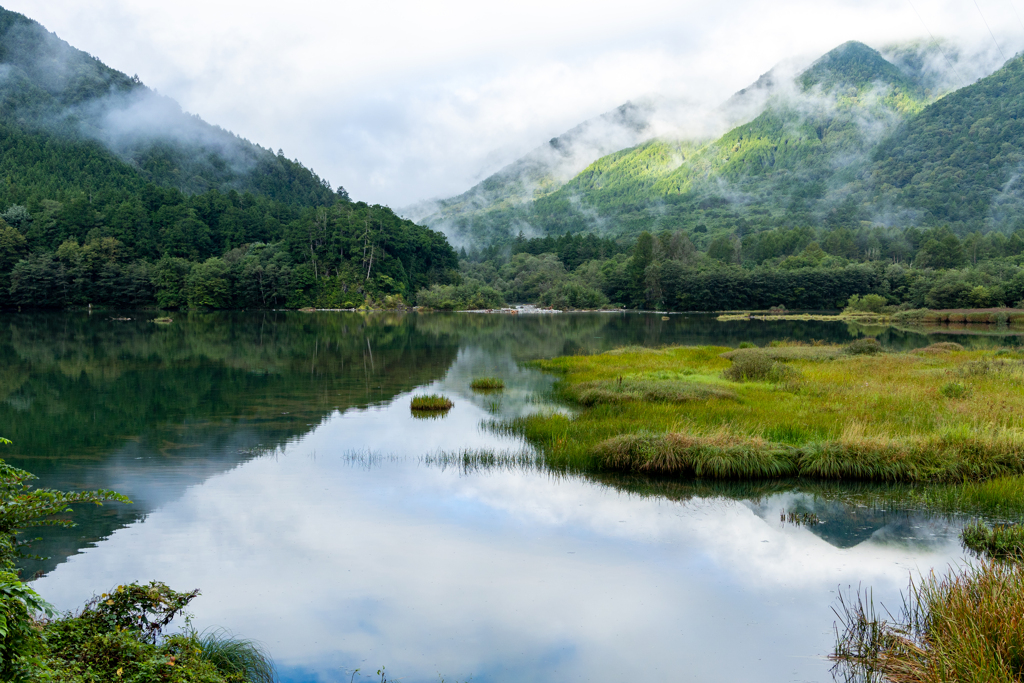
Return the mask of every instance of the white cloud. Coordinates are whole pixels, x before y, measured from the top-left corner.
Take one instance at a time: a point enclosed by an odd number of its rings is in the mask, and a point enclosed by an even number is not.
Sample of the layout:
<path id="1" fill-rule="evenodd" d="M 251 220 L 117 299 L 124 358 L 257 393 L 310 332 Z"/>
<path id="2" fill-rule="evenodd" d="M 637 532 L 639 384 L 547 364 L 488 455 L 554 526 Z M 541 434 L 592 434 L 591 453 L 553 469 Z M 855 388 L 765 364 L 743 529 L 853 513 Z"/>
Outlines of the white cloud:
<path id="1" fill-rule="evenodd" d="M 454 195 L 546 140 L 629 99 L 657 92 L 714 105 L 779 61 L 798 54 L 816 55 L 852 38 L 878 46 L 893 40 L 940 35 L 971 42 L 992 41 L 974 3 L 917 1 L 918 16 L 906 1 L 786 0 L 777 3 L 644 0 L 634 3 L 529 0 L 513 3 L 436 2 L 329 3 L 322 0 L 246 3 L 244 11 L 228 0 L 183 0 L 171 4 L 138 0 L 8 0 L 5 7 L 32 16 L 66 40 L 178 100 L 184 108 L 267 147 L 281 148 L 360 199 L 400 206 L 422 199 Z M 1024 45 L 1024 28 L 1010 3 L 978 0 L 1007 57 Z"/>

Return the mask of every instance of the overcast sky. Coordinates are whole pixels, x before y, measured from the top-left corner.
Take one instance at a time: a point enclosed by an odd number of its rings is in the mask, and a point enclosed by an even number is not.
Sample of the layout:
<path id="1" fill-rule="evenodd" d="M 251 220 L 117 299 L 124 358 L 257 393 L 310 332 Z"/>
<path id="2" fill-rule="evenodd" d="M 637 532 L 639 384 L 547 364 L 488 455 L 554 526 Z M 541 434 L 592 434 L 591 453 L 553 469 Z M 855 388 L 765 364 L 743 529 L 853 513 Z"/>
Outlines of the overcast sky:
<path id="1" fill-rule="evenodd" d="M 815 56 L 853 38 L 877 47 L 892 41 L 933 35 L 992 46 L 989 27 L 1007 58 L 1024 47 L 1024 0 L 778 0 L 774 2 L 685 0 L 522 0 L 515 2 L 377 0 L 372 2 L 233 0 L 0 0 L 1 5 L 36 19 L 65 40 L 179 101 L 187 110 L 268 148 L 282 149 L 358 199 L 400 207 L 424 199 L 453 196 L 553 136 L 630 99 L 655 92 L 714 104 L 751 82 L 778 61 L 798 55 Z"/>

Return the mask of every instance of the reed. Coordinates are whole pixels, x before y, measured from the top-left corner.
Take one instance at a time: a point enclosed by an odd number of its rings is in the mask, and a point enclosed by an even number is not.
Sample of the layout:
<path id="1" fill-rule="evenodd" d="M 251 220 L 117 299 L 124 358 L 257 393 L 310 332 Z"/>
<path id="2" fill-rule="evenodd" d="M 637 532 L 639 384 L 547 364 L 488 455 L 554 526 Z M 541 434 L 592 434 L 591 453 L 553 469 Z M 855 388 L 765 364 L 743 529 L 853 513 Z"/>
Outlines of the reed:
<path id="1" fill-rule="evenodd" d="M 471 389 L 479 391 L 496 391 L 505 389 L 505 384 L 502 379 L 493 377 L 474 378 L 471 383 Z"/>
<path id="2" fill-rule="evenodd" d="M 716 347 L 625 348 L 599 355 L 564 357 L 535 363 L 539 368 L 561 375 L 554 392 L 579 408 L 575 415 L 534 415 L 503 423 L 501 430 L 524 437 L 542 452 L 550 467 L 581 472 L 611 471 L 680 476 L 747 478 L 794 476 L 828 479 L 959 484 L 1024 474 L 1024 431 L 1016 417 L 1024 412 L 1024 363 L 993 350 L 962 351 L 951 345 L 925 353 L 875 353 L 865 349 L 828 345 L 784 345 L 736 350 Z"/>
<path id="3" fill-rule="evenodd" d="M 453 407 L 453 402 L 445 396 L 436 394 L 416 396 L 412 398 L 410 406 L 413 411 L 435 412 L 446 411 Z"/>
<path id="4" fill-rule="evenodd" d="M 832 658 L 836 663 L 835 680 L 856 681 L 890 681 L 894 683 L 941 683 L 967 681 L 1008 683 L 1020 681 L 1024 675 L 1024 569 L 1019 563 L 984 562 L 953 570 L 944 578 L 937 578 L 934 573 L 911 585 L 900 614 L 884 616 L 875 611 L 870 595 L 841 600 L 836 610 L 842 630 L 837 627 L 837 641 Z"/>

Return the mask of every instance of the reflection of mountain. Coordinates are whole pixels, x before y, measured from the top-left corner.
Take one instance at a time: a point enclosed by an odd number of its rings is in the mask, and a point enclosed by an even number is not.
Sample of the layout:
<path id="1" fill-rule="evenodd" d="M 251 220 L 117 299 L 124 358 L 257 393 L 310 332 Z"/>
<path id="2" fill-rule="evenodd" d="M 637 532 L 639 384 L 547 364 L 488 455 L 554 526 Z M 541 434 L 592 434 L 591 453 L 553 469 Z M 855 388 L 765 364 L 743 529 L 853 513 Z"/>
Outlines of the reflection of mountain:
<path id="1" fill-rule="evenodd" d="M 905 546 L 932 547 L 946 543 L 959 531 L 947 515 L 898 508 L 899 486 L 858 482 L 847 483 L 786 480 L 740 482 L 710 480 L 676 481 L 610 473 L 588 476 L 606 485 L 634 495 L 662 497 L 678 501 L 714 498 L 723 498 L 741 502 L 769 524 L 785 524 L 784 515 L 813 513 L 821 523 L 805 525 L 811 532 L 834 547 L 850 548 L 867 541 Z"/>
<path id="2" fill-rule="evenodd" d="M 946 542 L 951 534 L 947 518 L 919 511 L 893 510 L 816 497 L 812 494 L 794 491 L 750 502 L 749 507 L 758 515 L 770 523 L 781 524 L 783 512 L 800 514 L 811 513 L 820 521 L 806 527 L 817 536 L 837 548 L 851 548 L 869 540 L 906 546 L 930 546 Z"/>
<path id="3" fill-rule="evenodd" d="M 36 552 L 55 558 L 44 564 L 28 563 L 27 571 L 48 570 L 87 541 L 97 540 L 181 494 L 186 488 L 309 431 L 334 411 L 386 401 L 397 394 L 442 376 L 456 357 L 456 338 L 439 331 L 426 334 L 417 329 L 413 316 L 266 314 L 184 315 L 166 328 L 142 320 L 116 321 L 96 315 L 38 315 L 13 317 L 0 336 L 0 424 L 14 445 L 4 450 L 10 462 L 40 476 L 40 485 L 58 488 L 112 488 L 135 500 L 134 506 L 111 506 L 79 512 L 80 527 L 73 531 L 49 530 Z"/>

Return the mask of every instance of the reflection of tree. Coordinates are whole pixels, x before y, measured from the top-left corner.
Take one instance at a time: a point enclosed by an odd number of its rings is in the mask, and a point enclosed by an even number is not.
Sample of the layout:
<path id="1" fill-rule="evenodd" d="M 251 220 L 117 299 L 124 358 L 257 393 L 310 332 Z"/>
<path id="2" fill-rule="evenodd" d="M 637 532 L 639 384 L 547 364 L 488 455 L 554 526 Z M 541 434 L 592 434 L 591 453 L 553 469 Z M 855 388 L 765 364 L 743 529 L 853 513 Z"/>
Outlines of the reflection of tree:
<path id="1" fill-rule="evenodd" d="M 47 533 L 42 553 L 59 558 L 77 550 L 84 538 L 97 540 L 189 486 L 245 461 L 261 448 L 272 449 L 311 430 L 333 412 L 378 403 L 443 376 L 458 355 L 454 338 L 442 333 L 425 334 L 417 329 L 412 316 L 390 315 L 272 313 L 180 315 L 170 326 L 158 326 L 144 320 L 116 321 L 100 315 L 46 314 L 15 316 L 0 332 L 0 422 L 9 426 L 5 434 L 15 443 L 5 453 L 13 464 L 34 471 L 45 486 L 64 489 L 91 487 L 123 489 L 138 504 L 132 508 L 111 506 L 85 512 L 77 534 L 57 532 Z M 160 481 L 163 490 L 155 490 L 151 482 Z M 29 569 L 49 569 L 50 563 Z"/>

